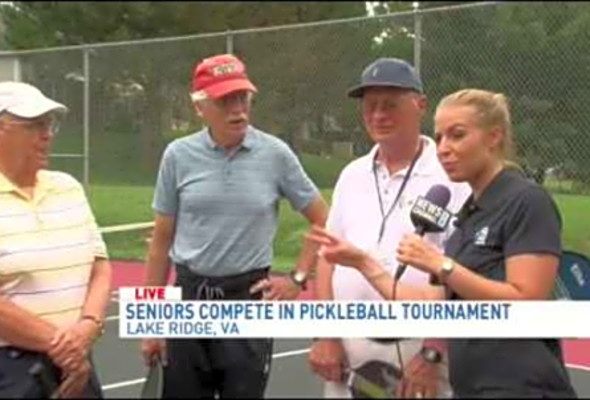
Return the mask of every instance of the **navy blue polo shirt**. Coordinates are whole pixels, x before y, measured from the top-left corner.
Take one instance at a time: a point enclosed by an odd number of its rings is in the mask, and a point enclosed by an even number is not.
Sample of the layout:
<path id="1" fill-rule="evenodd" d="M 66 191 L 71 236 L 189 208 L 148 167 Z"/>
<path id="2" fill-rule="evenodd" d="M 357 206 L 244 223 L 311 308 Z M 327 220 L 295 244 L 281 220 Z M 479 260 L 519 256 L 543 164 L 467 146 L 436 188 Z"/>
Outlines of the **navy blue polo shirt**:
<path id="1" fill-rule="evenodd" d="M 455 230 L 445 246 L 445 254 L 460 264 L 489 279 L 500 281 L 506 281 L 506 258 L 520 254 L 535 253 L 561 255 L 561 219 L 558 209 L 549 194 L 540 186 L 526 179 L 518 170 L 504 169 L 492 181 L 476 202 L 471 196 L 458 214 Z M 460 397 L 496 396 L 503 397 L 507 395 L 541 397 L 552 394 L 570 397 L 574 395 L 563 361 L 560 340 L 550 339 L 454 339 L 449 341 L 449 376 L 454 391 Z M 462 300 L 456 293 L 451 293 L 451 300 Z"/>

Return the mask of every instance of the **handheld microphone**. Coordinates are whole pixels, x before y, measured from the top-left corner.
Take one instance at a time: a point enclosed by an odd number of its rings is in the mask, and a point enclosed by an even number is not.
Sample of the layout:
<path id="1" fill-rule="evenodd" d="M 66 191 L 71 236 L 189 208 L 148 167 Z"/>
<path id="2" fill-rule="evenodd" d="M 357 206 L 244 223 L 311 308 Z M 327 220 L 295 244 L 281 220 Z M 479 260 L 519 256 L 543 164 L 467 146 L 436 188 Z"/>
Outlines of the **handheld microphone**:
<path id="1" fill-rule="evenodd" d="M 415 227 L 415 233 L 422 236 L 426 233 L 432 233 L 441 232 L 445 230 L 449 223 L 452 215 L 446 208 L 450 200 L 450 191 L 445 185 L 433 185 L 424 197 L 419 196 L 416 201 L 410 212 L 410 218 Z M 398 266 L 395 275 L 395 281 L 399 280 L 407 268 L 407 264 L 402 264 Z"/>
<path id="2" fill-rule="evenodd" d="M 449 224 L 452 214 L 446 208 L 450 199 L 450 191 L 445 185 L 433 185 L 424 197 L 420 196 L 417 198 L 410 212 L 410 218 L 415 227 L 415 233 L 421 236 L 427 233 L 444 231 Z M 392 294 L 392 298 L 396 300 L 396 288 L 399 280 L 407 268 L 407 264 L 400 264 L 395 273 Z M 381 343 L 397 342 L 397 339 L 383 338 L 375 338 L 371 340 Z"/>

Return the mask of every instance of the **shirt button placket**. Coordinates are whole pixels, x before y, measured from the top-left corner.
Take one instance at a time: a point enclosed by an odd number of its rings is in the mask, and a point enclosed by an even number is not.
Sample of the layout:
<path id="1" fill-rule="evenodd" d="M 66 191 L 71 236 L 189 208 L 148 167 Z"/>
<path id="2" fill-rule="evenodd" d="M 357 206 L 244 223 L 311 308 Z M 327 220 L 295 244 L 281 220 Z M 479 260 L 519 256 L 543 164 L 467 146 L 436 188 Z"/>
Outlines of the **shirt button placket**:
<path id="1" fill-rule="evenodd" d="M 223 170 L 224 179 L 226 182 L 229 181 L 230 175 L 231 177 L 232 161 L 233 156 L 226 156 L 224 160 L 224 172 Z"/>
<path id="2" fill-rule="evenodd" d="M 383 192 L 384 205 L 386 210 L 388 210 L 391 204 L 391 201 L 390 196 L 392 180 L 390 176 L 384 171 L 383 174 L 382 184 Z"/>

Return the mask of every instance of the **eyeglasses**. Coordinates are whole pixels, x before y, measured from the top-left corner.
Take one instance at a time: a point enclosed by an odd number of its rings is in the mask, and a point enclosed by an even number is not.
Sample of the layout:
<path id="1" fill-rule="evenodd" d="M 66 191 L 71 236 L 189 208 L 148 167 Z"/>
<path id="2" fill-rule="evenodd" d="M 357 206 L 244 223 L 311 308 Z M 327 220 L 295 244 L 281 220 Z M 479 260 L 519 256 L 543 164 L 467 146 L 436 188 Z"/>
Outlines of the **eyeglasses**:
<path id="1" fill-rule="evenodd" d="M 49 118 L 35 119 L 30 120 L 20 119 L 12 119 L 0 120 L 1 125 L 2 124 L 15 126 L 19 126 L 28 132 L 36 134 L 47 132 L 49 129 L 53 134 L 57 134 L 59 130 L 60 125 L 60 121 L 54 117 Z"/>
<path id="2" fill-rule="evenodd" d="M 226 95 L 219 99 L 209 99 L 205 100 L 215 105 L 215 106 L 219 108 L 226 109 L 231 107 L 237 104 L 242 105 L 250 105 L 251 102 L 254 95 L 250 92 L 238 92 L 238 93 Z"/>

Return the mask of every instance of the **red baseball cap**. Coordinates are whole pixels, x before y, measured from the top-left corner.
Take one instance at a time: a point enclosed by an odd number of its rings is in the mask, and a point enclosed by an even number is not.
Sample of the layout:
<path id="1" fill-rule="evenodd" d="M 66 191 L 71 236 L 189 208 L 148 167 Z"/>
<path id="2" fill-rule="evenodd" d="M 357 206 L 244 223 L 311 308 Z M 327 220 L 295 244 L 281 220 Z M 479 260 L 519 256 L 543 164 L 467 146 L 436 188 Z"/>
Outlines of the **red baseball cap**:
<path id="1" fill-rule="evenodd" d="M 207 98 L 217 99 L 235 91 L 242 90 L 257 92 L 256 87 L 252 84 L 247 75 L 245 65 L 237 58 L 230 54 L 222 54 L 205 59 L 197 65 L 194 71 L 192 84 L 193 90 L 191 98 L 195 101 Z"/>

